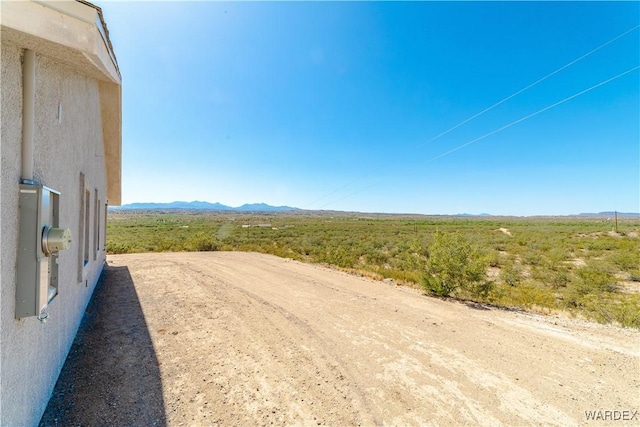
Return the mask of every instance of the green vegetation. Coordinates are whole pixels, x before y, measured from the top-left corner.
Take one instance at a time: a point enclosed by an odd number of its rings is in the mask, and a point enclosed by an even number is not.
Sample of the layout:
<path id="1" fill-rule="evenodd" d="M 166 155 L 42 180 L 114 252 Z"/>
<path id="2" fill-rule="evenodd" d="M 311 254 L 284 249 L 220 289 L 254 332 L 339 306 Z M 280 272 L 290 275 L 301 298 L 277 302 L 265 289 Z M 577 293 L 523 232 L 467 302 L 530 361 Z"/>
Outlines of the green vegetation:
<path id="1" fill-rule="evenodd" d="M 390 278 L 401 284 L 424 287 L 426 293 L 505 307 L 513 307 L 541 312 L 565 312 L 600 322 L 640 328 L 640 219 L 634 218 L 619 221 L 619 232 L 614 234 L 612 224 L 600 218 L 474 218 L 313 213 L 257 214 L 191 212 L 134 212 L 114 211 L 109 213 L 107 247 L 108 253 L 233 250 L 261 252 L 308 262 L 323 263 L 378 279 Z"/>
<path id="2" fill-rule="evenodd" d="M 486 298 L 491 291 L 493 282 L 487 280 L 486 273 L 489 262 L 487 258 L 481 254 L 478 248 L 472 245 L 457 232 L 446 233 L 441 231 L 436 231 L 433 244 L 429 248 L 429 253 L 426 262 L 426 273 L 424 277 L 424 289 L 433 294 L 440 296 L 450 296 L 455 293 L 462 292 L 470 294 L 472 298 Z"/>

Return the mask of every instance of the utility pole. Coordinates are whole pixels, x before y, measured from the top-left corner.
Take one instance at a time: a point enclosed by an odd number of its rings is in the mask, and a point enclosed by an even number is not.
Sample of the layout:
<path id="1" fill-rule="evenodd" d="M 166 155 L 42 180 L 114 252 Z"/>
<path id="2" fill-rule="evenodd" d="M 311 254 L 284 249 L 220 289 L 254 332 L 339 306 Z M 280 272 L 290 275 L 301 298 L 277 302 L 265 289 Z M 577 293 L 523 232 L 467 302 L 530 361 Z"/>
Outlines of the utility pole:
<path id="1" fill-rule="evenodd" d="M 614 211 L 615 227 L 615 232 L 618 233 L 618 220 L 617 211 Z"/>

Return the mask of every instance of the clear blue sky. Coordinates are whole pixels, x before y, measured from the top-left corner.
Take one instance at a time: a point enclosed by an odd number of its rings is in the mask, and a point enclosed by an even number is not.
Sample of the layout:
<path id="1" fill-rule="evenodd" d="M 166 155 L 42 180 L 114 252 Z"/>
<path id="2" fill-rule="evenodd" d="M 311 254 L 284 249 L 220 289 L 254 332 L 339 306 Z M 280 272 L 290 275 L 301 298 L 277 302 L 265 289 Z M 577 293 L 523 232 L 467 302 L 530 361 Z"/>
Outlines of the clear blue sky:
<path id="1" fill-rule="evenodd" d="M 434 137 L 639 24 L 640 2 L 381 2 L 282 3 L 158 2 L 95 2 L 102 7 L 123 77 L 123 203 L 206 200 L 234 206 L 256 202 L 313 209 L 432 214 L 486 213 L 512 215 L 565 214 L 611 210 L 640 212 L 640 70 L 635 71 L 443 157 L 438 156 L 628 70 L 640 66 L 640 32 L 639 28 L 475 119 L 430 142 Z"/>

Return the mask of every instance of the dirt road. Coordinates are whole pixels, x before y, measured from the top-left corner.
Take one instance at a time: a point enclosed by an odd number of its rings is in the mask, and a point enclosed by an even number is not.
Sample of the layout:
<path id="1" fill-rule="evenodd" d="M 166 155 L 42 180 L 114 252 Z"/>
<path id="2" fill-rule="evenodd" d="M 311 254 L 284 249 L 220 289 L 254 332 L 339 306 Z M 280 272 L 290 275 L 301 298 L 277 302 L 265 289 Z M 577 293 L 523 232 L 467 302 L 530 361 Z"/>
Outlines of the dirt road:
<path id="1" fill-rule="evenodd" d="M 55 395 L 44 419 L 92 425 L 91 415 L 102 423 L 149 424 L 150 397 L 145 395 L 145 381 L 156 381 L 161 392 L 155 424 L 184 425 L 385 425 L 452 424 L 513 425 L 640 424 L 640 332 L 564 319 L 477 307 L 430 298 L 415 290 L 353 276 L 326 268 L 259 254 L 231 252 L 171 253 L 109 256 L 106 274 L 113 276 L 103 285 L 116 294 L 124 279 L 132 281 L 147 330 L 138 331 L 124 318 L 136 310 L 124 309 L 102 331 L 111 356 L 121 361 L 115 365 L 106 363 L 103 381 L 110 392 L 92 391 L 100 409 L 65 411 L 56 406 L 73 400 L 71 386 Z M 135 362 L 137 357 L 123 356 L 136 341 L 140 347 L 145 333 L 155 352 L 156 367 Z M 117 392 L 119 381 L 134 381 L 136 393 Z M 82 393 L 82 378 L 76 373 L 75 393 Z"/>

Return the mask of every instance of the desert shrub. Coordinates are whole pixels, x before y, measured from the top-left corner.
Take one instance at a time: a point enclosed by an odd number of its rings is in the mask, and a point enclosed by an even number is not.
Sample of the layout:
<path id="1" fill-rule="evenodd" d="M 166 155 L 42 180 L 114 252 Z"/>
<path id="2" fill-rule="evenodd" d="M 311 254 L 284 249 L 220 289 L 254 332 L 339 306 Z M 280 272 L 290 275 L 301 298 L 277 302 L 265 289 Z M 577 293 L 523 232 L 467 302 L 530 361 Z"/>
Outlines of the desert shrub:
<path id="1" fill-rule="evenodd" d="M 181 248 L 176 246 L 176 241 L 168 235 L 162 234 L 154 234 L 150 240 L 147 246 L 148 249 L 153 252 L 176 251 L 184 250 Z"/>
<path id="2" fill-rule="evenodd" d="M 589 294 L 600 294 L 604 292 L 614 292 L 617 286 L 617 280 L 610 270 L 606 268 L 603 264 L 591 263 L 586 266 L 581 268 L 576 271 L 576 279 L 574 280 L 573 291 L 582 296 Z"/>
<path id="3" fill-rule="evenodd" d="M 547 254 L 547 258 L 552 267 L 560 265 L 565 261 L 569 259 L 569 254 L 567 248 L 560 246 L 558 246 L 551 249 Z"/>
<path id="4" fill-rule="evenodd" d="M 620 301 L 613 308 L 613 319 L 622 326 L 629 327 L 640 328 L 640 296 L 636 295 Z"/>
<path id="5" fill-rule="evenodd" d="M 423 282 L 423 286 L 428 292 L 440 296 L 449 296 L 459 289 L 467 291 L 473 294 L 479 291 L 484 292 L 486 286 L 482 286 L 481 282 L 486 281 L 486 269 L 488 264 L 477 248 L 473 246 L 457 232 L 447 233 L 437 231 L 435 235 L 433 244 L 429 247 L 429 257 L 426 264 L 426 272 Z"/>
<path id="6" fill-rule="evenodd" d="M 405 251 L 396 256 L 398 268 L 408 271 L 419 271 L 424 261 L 420 254 L 416 252 Z"/>
<path id="7" fill-rule="evenodd" d="M 567 269 L 554 269 L 549 272 L 547 284 L 551 286 L 555 290 L 566 287 L 570 283 L 570 278 L 569 273 Z"/>
<path id="8" fill-rule="evenodd" d="M 383 265 L 387 262 L 389 258 L 389 254 L 385 252 L 381 249 L 372 249 L 372 251 L 366 255 L 368 263 L 375 265 Z"/>
<path id="9" fill-rule="evenodd" d="M 500 272 L 500 279 L 507 285 L 513 287 L 518 285 L 522 280 L 523 276 L 522 272 L 522 268 L 511 260 L 507 260 L 504 264 Z"/>
<path id="10" fill-rule="evenodd" d="M 532 277 L 545 285 L 550 287 L 555 290 L 566 287 L 570 281 L 569 273 L 567 268 L 564 264 L 558 263 L 553 263 L 547 260 L 543 265 L 535 267 L 532 271 Z"/>
<path id="11" fill-rule="evenodd" d="M 218 250 L 218 244 L 215 237 L 204 232 L 198 232 L 184 243 L 185 250 L 190 251 L 214 251 Z"/>
<path id="12" fill-rule="evenodd" d="M 129 245 L 125 243 L 115 242 L 107 242 L 107 249 L 108 253 L 113 254 L 123 254 L 132 253 L 136 250 Z"/>
<path id="13" fill-rule="evenodd" d="M 541 252 L 537 249 L 530 249 L 523 253 L 522 259 L 524 263 L 529 265 L 536 266 L 543 265 L 545 259 Z"/>
<path id="14" fill-rule="evenodd" d="M 375 272 L 381 277 L 386 278 L 390 278 L 395 280 L 401 282 L 419 283 L 421 277 L 419 271 L 410 271 L 398 269 L 390 268 L 391 269 L 378 268 Z"/>
<path id="15" fill-rule="evenodd" d="M 578 269 L 571 283 L 564 291 L 562 297 L 565 306 L 571 309 L 578 309 L 582 311 L 591 313 L 590 317 L 602 322 L 604 321 L 604 314 L 597 314 L 607 312 L 609 306 L 605 304 L 605 300 L 611 296 L 617 287 L 617 279 L 606 265 L 599 263 L 592 262 L 586 266 Z M 597 300 L 602 303 L 600 307 L 596 307 Z"/>
<path id="16" fill-rule="evenodd" d="M 616 242 L 613 238 L 609 237 L 603 237 L 601 236 L 596 239 L 586 241 L 585 246 L 589 251 L 595 255 L 599 256 L 605 252 L 616 248 Z"/>
<path id="17" fill-rule="evenodd" d="M 632 272 L 640 267 L 640 252 L 636 251 L 628 250 L 624 250 L 615 253 L 611 255 L 610 260 L 619 268 L 623 271 L 628 272 Z"/>
<path id="18" fill-rule="evenodd" d="M 526 307 L 530 308 L 535 306 L 540 307 L 552 307 L 556 304 L 553 295 L 548 292 L 548 290 L 542 288 L 532 283 L 527 283 L 525 282 L 516 287 L 511 288 L 510 299 L 511 304 L 520 307 Z"/>
<path id="19" fill-rule="evenodd" d="M 482 280 L 475 282 L 471 283 L 465 288 L 464 296 L 466 296 L 473 300 L 488 301 L 492 299 L 491 295 L 495 288 L 495 282 L 488 280 Z"/>
<path id="20" fill-rule="evenodd" d="M 490 250 L 486 255 L 486 259 L 488 263 L 489 266 L 494 267 L 499 267 L 501 263 L 500 256 L 499 252 L 496 250 Z"/>
<path id="21" fill-rule="evenodd" d="M 605 297 L 598 295 L 588 294 L 581 301 L 581 312 L 588 318 L 596 321 L 600 323 L 611 323 L 615 322 L 622 326 L 640 328 L 640 296 L 636 295 L 624 299 L 612 298 L 611 296 Z"/>
<path id="22" fill-rule="evenodd" d="M 339 247 L 326 248 L 326 250 L 318 255 L 318 261 L 344 268 L 350 268 L 354 266 L 357 262 L 356 258 L 346 247 L 342 246 L 337 246 Z"/>

